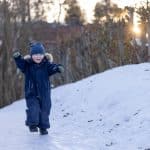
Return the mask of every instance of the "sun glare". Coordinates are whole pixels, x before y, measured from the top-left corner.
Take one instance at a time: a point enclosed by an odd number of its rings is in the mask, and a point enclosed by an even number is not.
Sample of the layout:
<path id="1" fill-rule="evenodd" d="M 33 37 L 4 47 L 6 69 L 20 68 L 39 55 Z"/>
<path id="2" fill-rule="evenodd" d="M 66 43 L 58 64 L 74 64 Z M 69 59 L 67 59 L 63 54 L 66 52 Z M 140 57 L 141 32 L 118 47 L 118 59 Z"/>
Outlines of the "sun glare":
<path id="1" fill-rule="evenodd" d="M 141 31 L 140 29 L 136 24 L 133 28 L 133 32 L 138 35 L 142 32 Z"/>

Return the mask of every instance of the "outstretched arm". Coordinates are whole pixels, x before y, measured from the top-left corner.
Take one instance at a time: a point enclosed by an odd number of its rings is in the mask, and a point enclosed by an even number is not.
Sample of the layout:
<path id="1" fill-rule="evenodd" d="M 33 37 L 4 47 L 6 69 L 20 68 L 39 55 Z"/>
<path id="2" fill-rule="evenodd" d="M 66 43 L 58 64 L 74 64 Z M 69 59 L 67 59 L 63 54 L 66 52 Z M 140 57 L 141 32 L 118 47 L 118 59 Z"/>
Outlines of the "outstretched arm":
<path id="1" fill-rule="evenodd" d="M 48 72 L 49 76 L 54 75 L 52 74 L 60 73 L 64 72 L 64 68 L 61 64 L 57 64 L 51 63 L 49 61 L 48 66 Z"/>
<path id="2" fill-rule="evenodd" d="M 24 73 L 26 68 L 26 62 L 22 57 L 20 53 L 21 52 L 16 51 L 18 52 L 14 52 L 13 55 L 13 57 L 15 61 L 18 68 Z"/>

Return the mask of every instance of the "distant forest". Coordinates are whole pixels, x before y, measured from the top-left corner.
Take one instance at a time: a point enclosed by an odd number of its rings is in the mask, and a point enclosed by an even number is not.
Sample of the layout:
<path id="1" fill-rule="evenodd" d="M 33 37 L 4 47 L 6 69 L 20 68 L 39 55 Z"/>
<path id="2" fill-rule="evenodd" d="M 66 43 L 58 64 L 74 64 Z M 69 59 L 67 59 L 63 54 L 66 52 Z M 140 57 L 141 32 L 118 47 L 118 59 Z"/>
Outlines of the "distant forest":
<path id="1" fill-rule="evenodd" d="M 94 18 L 92 23 L 88 23 L 77 1 L 75 0 L 66 0 L 59 2 L 59 10 L 58 19 L 52 23 L 48 23 L 46 20 L 46 12 L 53 7 L 53 0 L 0 0 L 0 107 L 10 104 L 17 99 L 24 97 L 23 92 L 24 87 L 23 80 L 24 79 L 22 73 L 16 68 L 12 56 L 13 50 L 19 50 L 24 55 L 29 54 L 29 43 L 35 41 L 39 41 L 43 43 L 49 53 L 52 53 L 54 58 L 54 62 L 63 64 L 65 68 L 65 72 L 61 75 L 57 75 L 51 79 L 54 86 L 55 87 L 62 84 L 70 83 L 111 68 L 128 64 L 134 64 L 150 61 L 150 2 L 147 0 L 143 1 L 139 7 L 128 7 L 120 8 L 109 0 L 104 0 L 96 4 L 94 10 Z M 134 20 L 135 13 L 138 17 L 139 21 L 136 25 L 139 29 L 140 33 L 133 30 L 135 25 Z M 59 22 L 63 8 L 66 12 L 64 23 Z"/>

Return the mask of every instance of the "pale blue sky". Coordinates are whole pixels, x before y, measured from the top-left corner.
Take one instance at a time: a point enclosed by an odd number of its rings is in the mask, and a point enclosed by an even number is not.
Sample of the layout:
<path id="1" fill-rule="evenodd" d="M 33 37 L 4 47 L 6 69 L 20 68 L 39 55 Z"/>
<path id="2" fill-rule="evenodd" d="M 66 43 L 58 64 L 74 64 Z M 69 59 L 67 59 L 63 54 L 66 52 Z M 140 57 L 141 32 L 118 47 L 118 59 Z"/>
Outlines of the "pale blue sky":
<path id="1" fill-rule="evenodd" d="M 92 20 L 93 16 L 92 18 L 93 14 L 93 10 L 95 6 L 96 3 L 101 1 L 99 0 L 78 0 L 80 5 L 82 6 L 80 7 L 84 10 L 86 17 L 87 20 L 89 20 L 87 21 Z M 135 4 L 139 4 L 142 1 L 147 1 L 145 0 L 113 0 L 111 1 L 117 4 L 121 7 L 128 6 L 135 6 Z M 54 5 L 49 13 L 48 11 L 48 21 L 51 22 L 55 20 L 57 20 L 58 16 L 58 11 L 59 13 L 58 9 L 59 10 L 57 1 L 59 0 L 55 0 L 55 7 Z M 61 20 L 62 21 L 64 17 L 63 13 L 62 11 Z"/>

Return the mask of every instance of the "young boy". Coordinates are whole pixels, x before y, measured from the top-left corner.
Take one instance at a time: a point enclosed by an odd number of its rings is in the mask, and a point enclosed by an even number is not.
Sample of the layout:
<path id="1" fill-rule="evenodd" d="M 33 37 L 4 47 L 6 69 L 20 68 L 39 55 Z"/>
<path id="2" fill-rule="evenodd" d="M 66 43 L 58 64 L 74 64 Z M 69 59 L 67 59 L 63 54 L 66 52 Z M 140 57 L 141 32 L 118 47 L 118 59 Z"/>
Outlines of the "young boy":
<path id="1" fill-rule="evenodd" d="M 38 127 L 40 130 L 40 134 L 43 135 L 48 134 L 48 133 L 47 129 L 50 128 L 49 118 L 51 106 L 51 101 L 50 96 L 51 92 L 50 91 L 51 87 L 49 79 L 49 75 L 50 76 L 56 73 L 60 73 L 64 71 L 63 65 L 51 63 L 45 56 L 45 49 L 41 43 L 35 43 L 30 46 L 30 58 L 26 59 L 22 58 L 21 54 L 18 52 L 14 52 L 13 56 L 15 60 L 17 67 L 24 73 L 25 77 L 25 96 L 27 108 L 26 113 L 27 117 L 26 121 L 26 125 L 29 126 L 30 131 L 33 132 L 38 132 Z"/>

